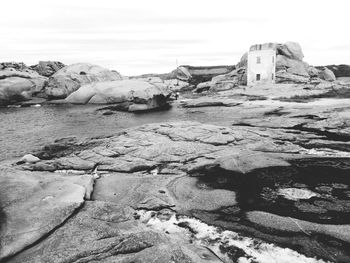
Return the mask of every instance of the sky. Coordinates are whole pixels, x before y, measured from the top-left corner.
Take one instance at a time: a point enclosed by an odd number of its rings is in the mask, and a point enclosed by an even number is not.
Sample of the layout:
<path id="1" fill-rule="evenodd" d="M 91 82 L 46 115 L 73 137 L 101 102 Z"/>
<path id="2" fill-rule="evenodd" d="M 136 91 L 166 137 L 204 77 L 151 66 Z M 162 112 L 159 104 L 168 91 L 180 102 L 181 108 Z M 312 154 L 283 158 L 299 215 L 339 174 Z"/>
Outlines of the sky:
<path id="1" fill-rule="evenodd" d="M 312 65 L 350 64 L 350 0 L 239 0 L 178 0 L 174 1 L 160 0 L 63 0 L 56 1 L 46 0 L 17 0 L 15 1 L 2 1 L 0 9 L 0 61 L 12 61 L 23 62 L 29 65 L 35 64 L 41 60 L 54 60 L 69 64 L 81 62 L 88 62 L 119 71 L 124 75 L 134 75 L 146 73 L 165 73 L 175 69 L 177 65 L 235 65 L 251 45 L 259 43 L 296 41 L 301 44 L 305 56 L 304 60 Z"/>

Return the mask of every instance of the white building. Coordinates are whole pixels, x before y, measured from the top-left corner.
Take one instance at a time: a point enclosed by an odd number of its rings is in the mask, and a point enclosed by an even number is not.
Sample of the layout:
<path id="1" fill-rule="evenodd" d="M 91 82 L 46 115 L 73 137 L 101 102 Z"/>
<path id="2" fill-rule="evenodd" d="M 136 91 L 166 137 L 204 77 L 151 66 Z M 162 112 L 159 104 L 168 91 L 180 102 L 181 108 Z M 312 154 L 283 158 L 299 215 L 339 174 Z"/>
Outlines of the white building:
<path id="1" fill-rule="evenodd" d="M 255 45 L 251 47 L 248 53 L 247 80 L 247 85 L 268 84 L 275 83 L 276 59 L 276 45 L 272 43 L 268 43 L 260 45 L 262 44 Z"/>

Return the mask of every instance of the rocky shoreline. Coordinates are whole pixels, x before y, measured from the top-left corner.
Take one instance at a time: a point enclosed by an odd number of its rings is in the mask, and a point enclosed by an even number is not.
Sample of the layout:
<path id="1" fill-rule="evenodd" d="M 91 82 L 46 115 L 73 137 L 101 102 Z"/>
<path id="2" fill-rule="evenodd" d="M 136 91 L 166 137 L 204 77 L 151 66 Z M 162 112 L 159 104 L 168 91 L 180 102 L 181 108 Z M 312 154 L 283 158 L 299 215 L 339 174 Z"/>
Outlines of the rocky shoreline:
<path id="1" fill-rule="evenodd" d="M 44 103 L 57 104 L 113 104 L 117 110 L 134 112 L 154 110 L 170 104 L 173 99 L 178 97 L 178 91 L 215 92 L 236 89 L 247 85 L 247 72 L 248 56 L 246 52 L 236 65 L 224 66 L 209 66 L 205 67 L 182 65 L 169 73 L 163 74 L 147 74 L 130 77 L 122 76 L 119 72 L 88 63 L 79 63 L 68 65 L 55 61 L 40 61 L 37 65 L 27 66 L 23 63 L 9 62 L 0 63 L 0 106 L 23 106 L 39 105 Z M 345 89 L 345 96 L 349 96 L 347 92 L 349 83 L 340 79 L 349 75 L 348 65 L 315 67 L 302 60 L 304 56 L 300 45 L 295 42 L 282 43 L 266 43 L 259 46 L 273 47 L 276 52 L 276 84 L 295 84 L 302 85 L 311 90 L 318 90 L 322 89 L 331 92 L 335 89 L 340 90 Z M 340 94 L 331 94 L 335 96 Z"/>
<path id="2" fill-rule="evenodd" d="M 174 247 L 177 238 L 163 229 L 149 229 L 149 221 L 138 220 L 137 211 L 152 211 L 163 223 L 168 220 L 166 211 L 199 219 L 204 223 L 239 233 L 243 235 L 293 249 L 309 257 L 335 262 L 346 262 L 349 258 L 349 220 L 348 216 L 349 188 L 348 174 L 350 161 L 346 151 L 327 146 L 335 142 L 324 136 L 308 131 L 293 129 L 267 127 L 262 123 L 258 126 L 233 124 L 232 128 L 191 122 L 172 122 L 168 123 L 150 124 L 125 130 L 111 137 L 80 141 L 74 138 L 59 140 L 37 152 L 32 152 L 38 159 L 21 161 L 17 164 L 5 161 L 1 166 L 2 207 L 6 220 L 2 233 L 2 258 L 8 262 L 48 262 L 58 262 L 58 257 L 67 261 L 119 260 L 120 262 L 145 259 L 163 261 L 177 258 L 177 262 L 220 262 L 217 254 L 233 259 L 244 258 L 267 262 L 236 248 L 226 254 L 224 247 L 214 252 L 183 241 Z M 266 114 L 271 111 L 270 107 L 262 108 L 258 105 L 272 125 L 277 115 Z M 301 146 L 306 140 L 309 144 L 316 140 L 319 147 L 310 150 Z M 332 126 L 340 134 L 346 134 L 346 126 Z M 33 209 L 33 204 L 36 210 L 34 220 L 26 215 Z M 25 193 L 26 199 L 16 197 L 19 192 Z M 326 106 L 323 112 L 318 108 L 318 115 L 327 113 Z M 214 247 L 220 246 L 220 242 L 211 241 Z M 190 234 L 195 230 L 185 224 Z M 326 120 L 314 117 L 315 123 Z M 284 120 L 296 121 L 292 116 Z M 161 247 L 168 252 L 160 253 Z M 61 183 L 72 185 L 60 187 Z M 305 105 L 301 110 L 306 114 Z M 338 107 L 337 113 L 342 114 Z"/>
<path id="3" fill-rule="evenodd" d="M 279 81 L 272 85 L 246 86 L 246 56 L 235 66 L 201 67 L 181 66 L 172 73 L 125 78 L 117 72 L 88 64 L 77 64 L 66 66 L 60 63 L 42 62 L 32 68 L 21 64 L 2 63 L 0 71 L 0 96 L 2 105 L 97 104 L 101 106 L 89 110 L 111 122 L 117 121 L 118 111 L 137 112 L 164 110 L 165 115 L 169 107 L 184 113 L 184 120 L 170 121 L 156 121 L 123 129 L 110 131 L 110 135 L 97 136 L 85 139 L 81 136 L 60 138 L 38 150 L 33 149 L 20 159 L 0 161 L 0 262 L 7 262 L 266 262 L 350 262 L 350 112 L 350 84 L 335 79 L 328 69 L 311 67 L 303 61 L 303 54 L 296 43 L 277 44 Z"/>

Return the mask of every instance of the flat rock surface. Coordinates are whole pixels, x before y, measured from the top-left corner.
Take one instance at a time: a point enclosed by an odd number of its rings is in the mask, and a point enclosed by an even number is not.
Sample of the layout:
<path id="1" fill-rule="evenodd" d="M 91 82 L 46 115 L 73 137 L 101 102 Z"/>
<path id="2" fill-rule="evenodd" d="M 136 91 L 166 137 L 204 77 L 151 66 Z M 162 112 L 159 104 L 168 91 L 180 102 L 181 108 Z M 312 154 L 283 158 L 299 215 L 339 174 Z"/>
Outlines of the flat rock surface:
<path id="1" fill-rule="evenodd" d="M 116 132 L 112 136 L 81 140 L 70 138 L 59 140 L 39 151 L 31 152 L 40 160 L 1 164 L 1 201 L 4 218 L 1 229 L 2 243 L 1 255 L 9 262 L 239 262 L 239 259 L 254 262 L 271 262 L 271 257 L 278 262 L 348 262 L 350 245 L 349 186 L 350 157 L 348 120 L 349 116 L 349 99 L 322 99 L 301 103 L 275 99 L 282 97 L 284 86 L 278 86 L 276 93 L 266 93 L 262 87 L 252 90 L 242 90 L 208 95 L 208 100 L 217 101 L 224 98 L 240 102 L 230 107 L 215 107 L 217 115 L 230 113 L 232 118 L 225 120 L 225 126 L 189 121 L 165 122 L 142 125 Z M 207 99 L 190 98 L 188 103 L 195 105 Z M 298 87 L 291 87 L 305 95 L 308 91 Z M 213 103 L 203 108 L 203 112 L 212 110 Z"/>
<path id="2" fill-rule="evenodd" d="M 57 174 L 41 173 L 31 173 L 15 170 L 11 168 L 0 168 L 0 173 L 1 216 L 2 220 L 1 229 L 1 249 L 0 258 L 8 257 L 20 251 L 38 240 L 60 225 L 83 204 L 87 191 L 92 191 L 89 187 L 91 180 L 90 176 L 69 177 Z"/>

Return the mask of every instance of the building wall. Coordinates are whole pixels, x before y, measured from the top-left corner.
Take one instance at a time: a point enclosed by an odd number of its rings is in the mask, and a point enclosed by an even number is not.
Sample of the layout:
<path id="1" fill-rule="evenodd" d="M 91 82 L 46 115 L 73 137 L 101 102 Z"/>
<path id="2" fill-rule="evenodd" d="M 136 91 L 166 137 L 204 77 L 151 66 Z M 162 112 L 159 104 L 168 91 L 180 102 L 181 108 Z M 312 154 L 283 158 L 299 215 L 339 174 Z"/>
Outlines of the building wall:
<path id="1" fill-rule="evenodd" d="M 264 50 L 259 50 L 249 51 L 248 56 L 247 82 L 247 85 L 266 84 L 275 83 L 276 59 L 276 53 L 275 49 L 266 49 Z M 257 61 L 257 57 L 260 57 L 260 65 Z M 257 74 L 260 74 L 260 80 L 257 80 Z"/>

